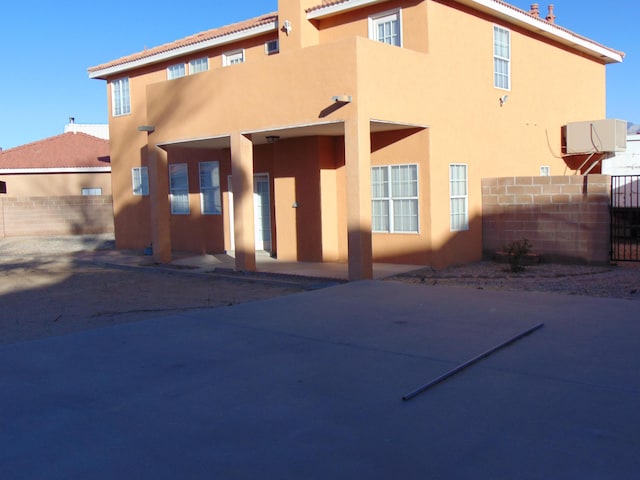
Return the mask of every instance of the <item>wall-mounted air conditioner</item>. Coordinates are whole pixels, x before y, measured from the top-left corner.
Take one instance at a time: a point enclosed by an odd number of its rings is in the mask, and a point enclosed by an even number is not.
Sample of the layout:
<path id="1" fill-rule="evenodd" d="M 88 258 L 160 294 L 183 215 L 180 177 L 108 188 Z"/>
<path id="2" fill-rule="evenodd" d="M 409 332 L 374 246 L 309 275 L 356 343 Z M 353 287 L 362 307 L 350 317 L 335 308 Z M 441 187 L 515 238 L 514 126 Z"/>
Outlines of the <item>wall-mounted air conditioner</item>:
<path id="1" fill-rule="evenodd" d="M 562 145 L 563 153 L 568 154 L 586 154 L 604 152 L 621 152 L 626 151 L 627 122 L 619 119 L 603 119 L 601 120 L 578 122 L 572 122 L 562 127 Z"/>

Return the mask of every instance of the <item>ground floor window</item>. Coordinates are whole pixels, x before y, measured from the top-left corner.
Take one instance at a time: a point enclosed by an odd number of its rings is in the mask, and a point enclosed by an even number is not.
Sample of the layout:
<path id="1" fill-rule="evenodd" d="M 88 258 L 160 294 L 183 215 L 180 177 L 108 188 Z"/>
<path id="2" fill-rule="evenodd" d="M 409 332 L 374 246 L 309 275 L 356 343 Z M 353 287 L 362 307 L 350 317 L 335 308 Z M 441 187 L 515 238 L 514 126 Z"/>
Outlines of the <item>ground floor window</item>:
<path id="1" fill-rule="evenodd" d="M 412 164 L 404 165 L 377 166 L 371 168 L 372 202 L 372 231 L 377 232 L 387 232 L 418 233 L 419 226 L 418 203 L 418 182 L 417 165 Z"/>
<path id="2" fill-rule="evenodd" d="M 450 227 L 451 231 L 459 231 L 468 230 L 468 177 L 466 164 L 450 164 L 449 169 L 450 193 Z"/>
<path id="3" fill-rule="evenodd" d="M 149 195 L 148 167 L 133 167 L 132 170 L 132 189 L 133 195 L 138 196 L 144 196 Z"/>
<path id="4" fill-rule="evenodd" d="M 187 164 L 171 164 L 169 167 L 170 194 L 171 214 L 190 214 L 188 191 L 188 173 Z"/>
<path id="5" fill-rule="evenodd" d="M 221 205 L 220 183 L 219 170 L 219 162 L 214 161 L 204 162 L 199 163 L 200 171 L 201 208 L 203 214 L 222 214 Z"/>

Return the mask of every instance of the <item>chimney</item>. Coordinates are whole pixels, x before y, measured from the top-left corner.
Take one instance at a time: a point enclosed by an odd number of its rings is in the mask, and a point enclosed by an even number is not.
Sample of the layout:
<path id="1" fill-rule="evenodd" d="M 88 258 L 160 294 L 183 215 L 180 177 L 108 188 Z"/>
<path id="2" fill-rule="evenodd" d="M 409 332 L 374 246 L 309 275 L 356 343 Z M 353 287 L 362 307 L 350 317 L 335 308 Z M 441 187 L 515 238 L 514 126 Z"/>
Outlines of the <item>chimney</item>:
<path id="1" fill-rule="evenodd" d="M 539 17 L 539 4 L 537 3 L 533 3 L 535 4 L 531 4 L 530 13 L 529 11 L 530 15 L 531 15 L 535 17 Z"/>
<path id="2" fill-rule="evenodd" d="M 551 3 L 548 7 L 548 15 L 546 16 L 546 20 L 550 23 L 554 24 L 555 22 L 556 17 L 554 13 L 554 5 L 552 4 Z"/>

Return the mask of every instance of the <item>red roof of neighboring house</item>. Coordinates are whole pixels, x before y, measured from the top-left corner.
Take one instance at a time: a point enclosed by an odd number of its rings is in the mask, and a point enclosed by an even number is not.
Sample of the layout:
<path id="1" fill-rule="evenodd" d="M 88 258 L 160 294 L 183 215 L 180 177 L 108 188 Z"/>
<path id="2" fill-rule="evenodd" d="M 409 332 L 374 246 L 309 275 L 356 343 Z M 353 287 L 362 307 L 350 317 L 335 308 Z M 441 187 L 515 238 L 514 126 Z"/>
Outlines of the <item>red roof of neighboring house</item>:
<path id="1" fill-rule="evenodd" d="M 0 151 L 0 170 L 5 169 L 84 168 L 110 167 L 109 141 L 83 133 L 68 132 L 63 134 L 2 151 Z"/>
<path id="2" fill-rule="evenodd" d="M 251 29 L 277 21 L 278 17 L 277 13 L 271 13 L 244 21 L 198 33 L 179 40 L 168 43 L 130 55 L 99 65 L 89 68 L 88 71 L 93 72 L 139 60 L 183 47 L 193 45 L 217 38 Z"/>

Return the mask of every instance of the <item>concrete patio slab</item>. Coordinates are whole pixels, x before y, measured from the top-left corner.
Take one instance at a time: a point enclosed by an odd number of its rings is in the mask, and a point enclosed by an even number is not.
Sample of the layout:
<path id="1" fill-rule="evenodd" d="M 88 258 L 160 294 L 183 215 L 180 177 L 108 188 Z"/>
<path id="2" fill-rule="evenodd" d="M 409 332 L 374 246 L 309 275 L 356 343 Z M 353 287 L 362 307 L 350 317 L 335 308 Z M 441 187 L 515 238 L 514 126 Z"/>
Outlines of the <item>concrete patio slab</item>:
<path id="1" fill-rule="evenodd" d="M 81 333 L 0 347 L 0 478 L 28 478 L 221 478 L 334 479 L 445 478 L 466 479 L 635 478 L 640 468 L 640 355 L 640 327 L 635 302 L 548 294 L 505 293 L 447 287 L 423 287 L 392 282 L 354 282 L 315 291 L 224 308 L 208 309 Z M 401 396 L 457 365 L 541 321 L 545 327 L 406 403 Z"/>

